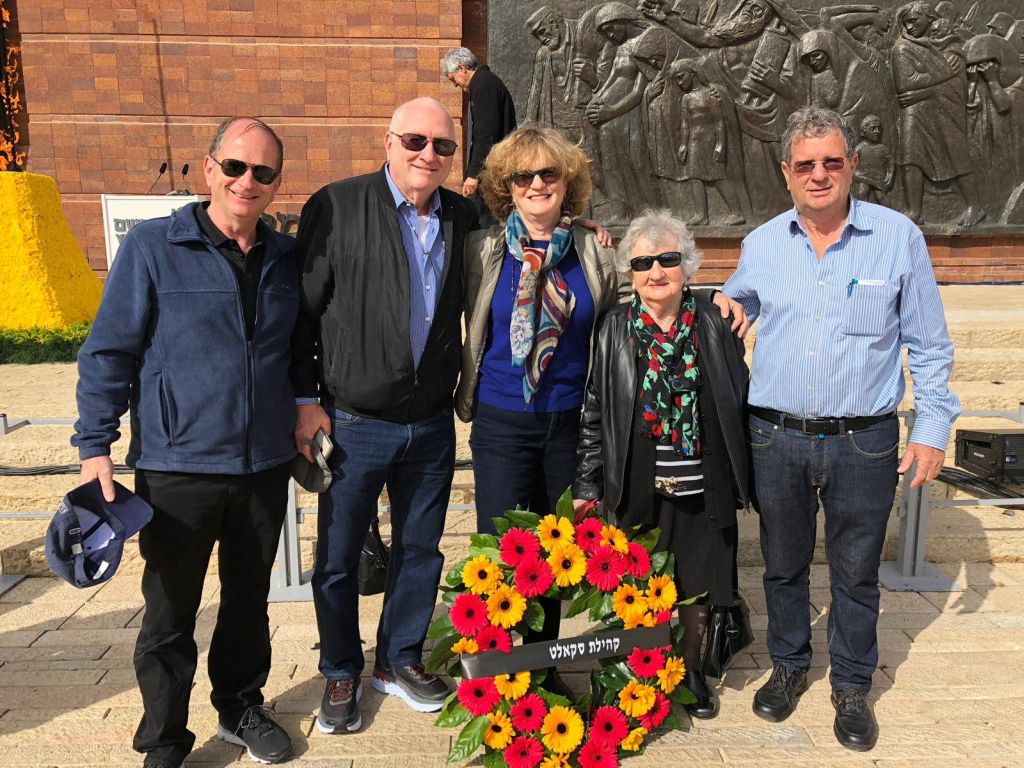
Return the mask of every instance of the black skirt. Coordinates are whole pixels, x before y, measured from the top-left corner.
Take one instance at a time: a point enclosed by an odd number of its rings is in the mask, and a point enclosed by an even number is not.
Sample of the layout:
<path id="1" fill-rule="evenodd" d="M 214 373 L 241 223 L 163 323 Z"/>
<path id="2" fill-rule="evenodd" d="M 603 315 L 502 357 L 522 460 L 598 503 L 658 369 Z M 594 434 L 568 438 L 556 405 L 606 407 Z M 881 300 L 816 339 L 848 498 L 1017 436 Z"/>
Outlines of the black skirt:
<path id="1" fill-rule="evenodd" d="M 653 508 L 656 524 L 661 533 L 657 550 L 666 550 L 674 555 L 676 568 L 676 583 L 680 599 L 686 599 L 706 592 L 708 596 L 698 602 L 716 605 L 728 605 L 733 603 L 737 577 L 736 563 L 738 536 L 738 529 L 735 524 L 721 529 L 713 524 L 704 510 L 703 495 L 676 497 L 671 498 L 655 493 Z"/>

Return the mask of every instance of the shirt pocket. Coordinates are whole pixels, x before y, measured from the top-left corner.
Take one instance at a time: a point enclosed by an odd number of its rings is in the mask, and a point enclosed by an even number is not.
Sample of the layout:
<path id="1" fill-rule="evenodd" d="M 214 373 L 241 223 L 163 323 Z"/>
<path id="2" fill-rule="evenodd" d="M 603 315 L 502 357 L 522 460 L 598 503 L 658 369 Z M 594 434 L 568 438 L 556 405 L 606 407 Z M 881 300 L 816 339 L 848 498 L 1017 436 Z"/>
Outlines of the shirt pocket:
<path id="1" fill-rule="evenodd" d="M 844 334 L 854 336 L 880 337 L 884 334 L 889 324 L 896 321 L 895 303 L 899 289 L 897 285 L 887 282 L 879 284 L 858 283 L 851 286 L 843 306 L 842 327 Z"/>

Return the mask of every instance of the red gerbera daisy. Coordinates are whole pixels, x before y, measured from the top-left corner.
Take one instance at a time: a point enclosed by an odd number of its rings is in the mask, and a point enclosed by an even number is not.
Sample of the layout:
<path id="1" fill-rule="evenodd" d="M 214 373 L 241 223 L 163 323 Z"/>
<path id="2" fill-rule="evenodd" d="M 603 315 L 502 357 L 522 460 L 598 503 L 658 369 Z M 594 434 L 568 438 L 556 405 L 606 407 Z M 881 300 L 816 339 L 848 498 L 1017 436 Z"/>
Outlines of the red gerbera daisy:
<path id="1" fill-rule="evenodd" d="M 617 768 L 618 764 L 618 759 L 616 747 L 607 745 L 600 744 L 592 740 L 585 745 L 580 751 L 578 759 L 581 768 Z"/>
<path id="2" fill-rule="evenodd" d="M 503 756 L 509 768 L 535 768 L 543 758 L 544 752 L 544 747 L 536 738 L 523 736 L 519 736 L 513 740 L 509 746 L 503 751 Z"/>
<path id="3" fill-rule="evenodd" d="M 637 676 L 646 678 L 655 676 L 658 670 L 662 668 L 665 661 L 664 656 L 660 650 L 636 648 L 629 656 L 627 661 L 630 667 Z"/>
<path id="4" fill-rule="evenodd" d="M 529 693 L 514 703 L 509 712 L 514 727 L 517 732 L 524 733 L 540 731 L 544 718 L 547 714 L 547 708 L 542 697 L 535 693 Z"/>
<path id="5" fill-rule="evenodd" d="M 643 727 L 649 732 L 661 725 L 669 715 L 671 707 L 669 699 L 660 691 L 655 693 L 655 704 L 646 714 L 639 718 L 640 724 Z"/>
<path id="6" fill-rule="evenodd" d="M 550 565 L 544 560 L 535 558 L 531 559 L 523 559 L 515 569 L 515 585 L 520 594 L 527 598 L 534 598 L 544 594 L 551 585 L 554 579 Z"/>
<path id="7" fill-rule="evenodd" d="M 656 624 L 662 624 L 670 622 L 672 615 L 672 610 L 666 610 L 656 613 L 654 617 Z"/>
<path id="8" fill-rule="evenodd" d="M 637 542 L 629 542 L 629 550 L 627 555 L 628 561 L 628 566 L 627 573 L 631 576 L 638 579 L 645 578 L 650 574 L 651 568 L 651 562 L 649 554 L 645 548 Z"/>
<path id="9" fill-rule="evenodd" d="M 577 545 L 588 555 L 592 554 L 601 544 L 601 534 L 602 524 L 599 518 L 593 517 L 588 517 L 575 527 Z"/>
<path id="10" fill-rule="evenodd" d="M 491 651 L 501 651 L 507 653 L 511 651 L 512 645 L 512 641 L 509 632 L 501 627 L 491 625 L 485 627 L 479 631 L 475 638 L 481 653 Z"/>
<path id="11" fill-rule="evenodd" d="M 618 587 L 627 567 L 627 560 L 610 546 L 605 546 L 597 549 L 588 560 L 586 577 L 589 583 L 603 591 L 609 592 Z"/>
<path id="12" fill-rule="evenodd" d="M 456 598 L 450 610 L 450 617 L 452 624 L 461 636 L 472 637 L 489 624 L 487 606 L 486 602 L 478 595 L 470 593 L 463 593 Z"/>
<path id="13" fill-rule="evenodd" d="M 595 711 L 591 722 L 590 735 L 591 743 L 617 748 L 619 744 L 629 733 L 629 723 L 627 717 L 618 707 L 607 705 L 599 708 Z"/>
<path id="14" fill-rule="evenodd" d="M 457 695 L 461 704 L 475 717 L 491 713 L 502 697 L 494 684 L 493 678 L 487 677 L 486 678 L 464 679 L 458 687 Z"/>
<path id="15" fill-rule="evenodd" d="M 507 531 L 500 541 L 501 560 L 511 567 L 515 568 L 525 559 L 535 559 L 540 551 L 540 544 L 535 534 L 518 527 L 513 527 Z"/>

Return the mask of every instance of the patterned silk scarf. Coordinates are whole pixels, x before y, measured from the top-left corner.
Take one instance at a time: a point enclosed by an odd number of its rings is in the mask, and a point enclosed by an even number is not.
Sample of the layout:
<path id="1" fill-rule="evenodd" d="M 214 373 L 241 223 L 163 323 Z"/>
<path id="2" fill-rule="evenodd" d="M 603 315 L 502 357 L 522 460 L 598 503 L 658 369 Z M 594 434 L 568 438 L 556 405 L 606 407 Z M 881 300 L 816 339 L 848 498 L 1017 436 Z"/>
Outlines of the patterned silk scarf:
<path id="1" fill-rule="evenodd" d="M 560 336 L 568 325 L 576 299 L 556 267 L 573 243 L 570 214 L 563 212 L 546 250 L 532 247 L 528 231 L 518 212 L 512 211 L 506 225 L 506 240 L 509 251 L 522 266 L 510 326 L 510 337 L 513 367 L 524 367 L 523 392 L 525 401 L 529 403 L 539 387 L 540 379 L 557 346 Z"/>
<path id="2" fill-rule="evenodd" d="M 679 316 L 667 333 L 662 330 L 644 307 L 635 293 L 628 314 L 630 334 L 639 360 L 647 365 L 640 382 L 641 432 L 653 441 L 660 442 L 667 437 L 681 456 L 700 457 L 701 451 L 697 389 L 701 379 L 697 363 L 697 340 L 694 331 L 696 301 L 687 287 L 684 294 Z"/>

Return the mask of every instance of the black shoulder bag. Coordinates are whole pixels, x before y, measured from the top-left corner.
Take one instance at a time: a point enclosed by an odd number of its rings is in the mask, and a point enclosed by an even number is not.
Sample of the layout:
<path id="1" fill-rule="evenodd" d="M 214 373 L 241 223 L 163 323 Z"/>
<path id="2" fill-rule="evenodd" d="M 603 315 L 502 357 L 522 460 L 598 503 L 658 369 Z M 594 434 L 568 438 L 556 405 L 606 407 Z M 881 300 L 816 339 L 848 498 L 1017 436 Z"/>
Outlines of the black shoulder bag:
<path id="1" fill-rule="evenodd" d="M 702 671 L 706 676 L 720 679 L 732 661 L 734 657 L 753 642 L 753 633 L 749 616 L 749 609 L 744 600 L 740 597 L 735 604 L 727 606 L 711 606 L 707 627 L 707 643 L 702 661 Z"/>
<path id="2" fill-rule="evenodd" d="M 368 596 L 385 592 L 390 551 L 380 535 L 378 515 L 374 515 L 366 538 L 361 551 L 358 569 L 358 591 L 360 595 Z"/>

